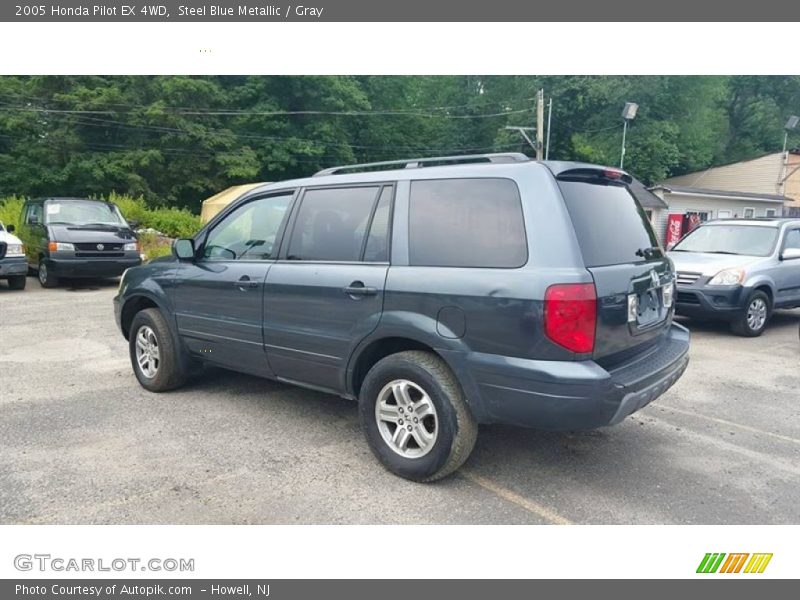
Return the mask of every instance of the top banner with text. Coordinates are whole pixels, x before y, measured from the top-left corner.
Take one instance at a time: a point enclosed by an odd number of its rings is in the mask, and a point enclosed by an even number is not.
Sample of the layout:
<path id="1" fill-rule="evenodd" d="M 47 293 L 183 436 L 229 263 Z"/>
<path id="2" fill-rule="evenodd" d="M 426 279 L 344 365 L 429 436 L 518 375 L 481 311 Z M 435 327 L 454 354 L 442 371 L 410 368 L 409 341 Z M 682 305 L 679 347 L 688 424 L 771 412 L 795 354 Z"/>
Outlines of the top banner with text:
<path id="1" fill-rule="evenodd" d="M 135 4 L 135 0 L 93 2 L 80 0 L 39 1 L 0 2 L 0 21 L 9 22 L 93 22 L 129 21 L 148 22 L 170 21 L 183 22 L 214 21 L 218 22 L 315 21 L 342 22 L 507 22 L 698 22 L 775 22 L 800 21 L 800 3 L 783 0 L 762 0 L 758 3 L 730 0 L 722 4 L 717 0 L 674 0 L 656 3 L 637 0 L 579 0 L 567 3 L 537 1 L 495 0 L 488 2 L 473 0 L 404 0 L 400 2 L 377 2 L 373 0 L 309 0 L 306 4 L 291 0 L 216 1 L 192 0 L 165 0 Z"/>

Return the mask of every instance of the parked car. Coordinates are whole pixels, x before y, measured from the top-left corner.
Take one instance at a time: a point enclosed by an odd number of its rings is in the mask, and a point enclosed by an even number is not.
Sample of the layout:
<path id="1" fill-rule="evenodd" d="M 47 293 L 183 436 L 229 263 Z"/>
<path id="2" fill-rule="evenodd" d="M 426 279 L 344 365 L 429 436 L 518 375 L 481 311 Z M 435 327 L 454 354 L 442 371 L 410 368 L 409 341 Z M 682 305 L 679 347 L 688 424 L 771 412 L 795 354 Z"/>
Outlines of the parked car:
<path id="1" fill-rule="evenodd" d="M 578 163 L 531 161 L 520 154 L 409 160 L 329 169 L 309 178 L 267 185 L 251 190 L 213 219 L 195 238 L 176 240 L 172 256 L 126 271 L 114 302 L 117 322 L 129 344 L 131 363 L 140 385 L 157 393 L 180 386 L 198 363 L 207 363 L 357 399 L 362 427 L 373 453 L 391 472 L 416 481 L 432 481 L 453 472 L 466 460 L 475 442 L 478 423 L 501 423 L 555 430 L 589 429 L 618 423 L 663 393 L 683 374 L 688 361 L 689 331 L 673 322 L 674 271 L 663 253 L 643 211 L 627 187 L 631 177 L 619 170 Z"/>
<path id="2" fill-rule="evenodd" d="M 0 279 L 6 279 L 11 290 L 21 290 L 25 288 L 27 279 L 27 267 L 23 245 L 20 239 L 14 235 L 12 235 L 15 230 L 14 226 L 10 223 L 7 227 L 0 221 Z"/>
<path id="3" fill-rule="evenodd" d="M 668 254 L 673 261 L 677 272 L 677 314 L 693 317 L 728 320 L 733 332 L 743 336 L 758 336 L 762 334 L 774 308 L 791 308 L 800 306 L 800 219 L 782 218 L 757 218 L 753 219 L 722 219 L 705 223 L 688 233 Z"/>
<path id="4" fill-rule="evenodd" d="M 56 287 L 61 279 L 88 277 L 107 278 L 120 276 L 127 268 L 141 265 L 141 249 L 134 232 L 115 205 L 109 202 L 77 198 L 41 198 L 27 201 L 23 206 L 20 236 L 25 243 L 28 265 L 38 273 L 38 279 L 43 287 Z"/>

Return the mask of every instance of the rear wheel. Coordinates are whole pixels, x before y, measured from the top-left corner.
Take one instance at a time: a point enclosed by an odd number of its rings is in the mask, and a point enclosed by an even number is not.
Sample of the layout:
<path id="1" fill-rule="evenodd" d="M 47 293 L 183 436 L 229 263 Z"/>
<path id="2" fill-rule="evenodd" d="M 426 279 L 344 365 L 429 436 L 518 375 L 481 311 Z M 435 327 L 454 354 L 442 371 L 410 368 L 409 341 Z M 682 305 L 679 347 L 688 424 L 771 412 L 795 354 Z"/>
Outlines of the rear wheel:
<path id="1" fill-rule="evenodd" d="M 420 351 L 407 351 L 389 356 L 376 363 L 368 373 L 361 388 L 359 409 L 362 427 L 371 449 L 380 462 L 392 473 L 413 481 L 428 482 L 438 480 L 454 472 L 466 461 L 474 446 L 477 434 L 477 424 L 468 407 L 456 378 L 442 359 L 432 353 Z"/>
<path id="2" fill-rule="evenodd" d="M 158 309 L 150 308 L 141 311 L 134 316 L 131 326 L 129 337 L 129 347 L 130 357 L 135 376 L 144 389 L 154 392 L 162 392 L 176 388 L 183 384 L 186 378 L 181 362 L 180 350 L 175 343 L 166 320 Z"/>
<path id="3" fill-rule="evenodd" d="M 59 284 L 58 278 L 55 274 L 51 273 L 47 266 L 47 265 L 43 258 L 39 263 L 38 270 L 38 279 L 43 288 L 51 288 L 55 287 Z"/>
<path id="4" fill-rule="evenodd" d="M 22 290 L 26 288 L 27 277 L 24 275 L 19 275 L 15 276 L 8 277 L 8 284 L 10 289 L 15 290 Z"/>
<path id="5" fill-rule="evenodd" d="M 769 298 L 763 291 L 755 290 L 748 298 L 745 310 L 736 320 L 731 323 L 731 329 L 735 334 L 748 337 L 756 337 L 762 335 L 771 314 L 771 308 Z"/>

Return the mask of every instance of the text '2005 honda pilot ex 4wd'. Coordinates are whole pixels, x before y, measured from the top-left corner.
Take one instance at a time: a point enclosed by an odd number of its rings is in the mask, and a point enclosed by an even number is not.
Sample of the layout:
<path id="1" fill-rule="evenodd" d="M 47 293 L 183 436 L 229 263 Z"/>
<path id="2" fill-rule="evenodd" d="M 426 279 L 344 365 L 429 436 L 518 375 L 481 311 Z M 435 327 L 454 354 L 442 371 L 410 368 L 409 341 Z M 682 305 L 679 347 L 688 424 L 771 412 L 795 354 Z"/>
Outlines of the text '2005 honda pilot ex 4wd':
<path id="1" fill-rule="evenodd" d="M 306 179 L 269 184 L 248 192 L 207 225 L 195 238 L 175 241 L 173 255 L 127 271 L 114 302 L 117 321 L 128 341 L 134 373 L 146 390 L 163 391 L 180 385 L 198 363 L 207 363 L 358 399 L 361 424 L 373 453 L 392 472 L 415 481 L 433 481 L 455 471 L 467 458 L 475 442 L 478 423 L 502 423 L 554 430 L 586 429 L 615 424 L 665 392 L 685 372 L 690 334 L 673 321 L 674 271 L 663 254 L 644 213 L 627 186 L 631 177 L 617 170 L 577 163 L 531 161 L 519 153 L 415 160 L 328 169 Z"/>

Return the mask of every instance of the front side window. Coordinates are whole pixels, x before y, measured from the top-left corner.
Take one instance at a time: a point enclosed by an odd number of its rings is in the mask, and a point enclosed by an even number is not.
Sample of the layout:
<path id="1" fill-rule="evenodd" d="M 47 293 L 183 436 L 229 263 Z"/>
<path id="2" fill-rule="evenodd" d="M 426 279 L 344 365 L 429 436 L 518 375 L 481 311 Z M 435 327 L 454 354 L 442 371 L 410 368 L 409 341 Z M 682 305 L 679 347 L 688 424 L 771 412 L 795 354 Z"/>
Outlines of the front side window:
<path id="1" fill-rule="evenodd" d="M 203 249 L 203 258 L 210 260 L 265 260 L 273 258 L 277 251 L 276 242 L 280 228 L 292 198 L 292 193 L 265 198 L 261 198 L 247 203 L 236 209 L 226 217 L 210 232 Z"/>
<path id="2" fill-rule="evenodd" d="M 42 224 L 42 205 L 38 204 L 31 204 L 28 208 L 26 220 L 26 224 Z"/>
<path id="3" fill-rule="evenodd" d="M 784 246 L 785 249 L 792 248 L 796 249 L 800 249 L 800 229 L 793 229 L 788 231 L 786 235 Z"/>
<path id="4" fill-rule="evenodd" d="M 719 224 L 702 226 L 695 229 L 674 246 L 673 251 L 758 256 L 768 256 L 773 250 L 778 231 L 775 227 L 752 225 Z"/>
<path id="5" fill-rule="evenodd" d="M 411 265 L 422 266 L 496 268 L 515 268 L 523 266 L 527 261 L 527 244 L 520 195 L 515 183 L 510 179 L 487 178 L 480 179 L 417 180 L 411 183 L 409 227 L 409 257 Z"/>
<path id="6" fill-rule="evenodd" d="M 360 261 L 365 236 L 381 186 L 365 187 L 316 189 L 309 190 L 304 194 L 290 240 L 287 258 L 291 260 L 349 262 Z"/>

